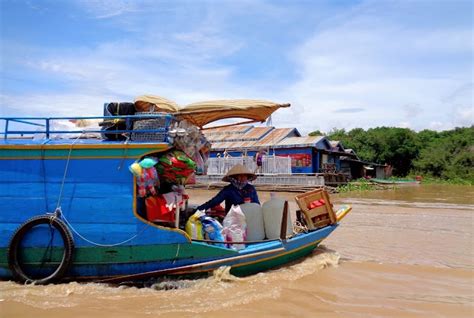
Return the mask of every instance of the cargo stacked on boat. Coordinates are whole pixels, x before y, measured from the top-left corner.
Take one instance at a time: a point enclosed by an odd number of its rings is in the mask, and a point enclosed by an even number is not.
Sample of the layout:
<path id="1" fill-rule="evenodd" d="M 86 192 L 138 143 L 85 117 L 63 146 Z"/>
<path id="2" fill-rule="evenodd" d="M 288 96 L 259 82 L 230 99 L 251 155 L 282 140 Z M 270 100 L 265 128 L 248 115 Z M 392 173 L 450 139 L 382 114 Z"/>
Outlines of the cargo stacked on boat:
<path id="1" fill-rule="evenodd" d="M 327 191 L 321 189 L 317 189 L 312 191 L 301 194 L 296 196 L 295 199 L 302 213 L 304 220 L 308 229 L 315 229 L 323 227 L 328 225 L 335 224 L 337 221 L 335 213 Z"/>

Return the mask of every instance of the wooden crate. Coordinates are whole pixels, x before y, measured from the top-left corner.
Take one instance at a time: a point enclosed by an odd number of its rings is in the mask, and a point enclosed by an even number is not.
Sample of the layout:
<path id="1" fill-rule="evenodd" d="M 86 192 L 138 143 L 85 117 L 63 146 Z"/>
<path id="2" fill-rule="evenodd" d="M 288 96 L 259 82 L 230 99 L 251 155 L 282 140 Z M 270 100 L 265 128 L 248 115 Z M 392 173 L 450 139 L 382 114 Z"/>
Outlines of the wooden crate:
<path id="1" fill-rule="evenodd" d="M 308 229 L 315 229 L 323 227 L 332 224 L 336 224 L 336 216 L 331 202 L 328 194 L 325 190 L 319 189 L 311 191 L 295 196 L 295 199 L 304 217 L 307 224 Z M 310 203 L 320 200 L 321 199 L 325 200 L 325 204 L 321 206 L 310 208 Z"/>

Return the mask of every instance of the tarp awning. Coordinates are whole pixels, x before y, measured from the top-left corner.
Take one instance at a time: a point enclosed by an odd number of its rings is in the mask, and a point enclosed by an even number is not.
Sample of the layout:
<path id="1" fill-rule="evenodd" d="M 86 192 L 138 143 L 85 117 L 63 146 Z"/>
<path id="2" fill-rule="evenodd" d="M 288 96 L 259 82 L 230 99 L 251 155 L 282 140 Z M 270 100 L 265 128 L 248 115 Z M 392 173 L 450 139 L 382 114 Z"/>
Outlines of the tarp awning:
<path id="1" fill-rule="evenodd" d="M 289 107 L 291 104 L 280 104 L 268 101 L 260 100 L 239 99 L 237 100 L 219 100 L 199 102 L 187 105 L 181 108 L 179 112 L 174 115 L 181 119 L 184 119 L 201 128 L 206 125 L 212 122 L 224 119 L 233 118 L 241 118 L 250 120 L 252 122 L 263 122 L 275 111 L 281 107 Z"/>
<path id="2" fill-rule="evenodd" d="M 135 98 L 135 104 L 142 102 L 149 103 L 155 105 L 155 107 L 153 111 L 158 112 L 174 113 L 179 111 L 180 110 L 180 106 L 176 103 L 175 102 L 159 96 L 153 95 L 142 95 Z"/>
<path id="3" fill-rule="evenodd" d="M 289 107 L 291 104 L 281 104 L 263 100 L 242 99 L 230 100 L 216 100 L 193 103 L 185 106 L 181 106 L 174 102 L 162 97 L 153 95 L 142 95 L 135 98 L 135 105 L 140 104 L 141 108 L 157 112 L 164 112 L 172 114 L 181 120 L 186 120 L 195 125 L 201 128 L 206 125 L 212 122 L 224 119 L 235 118 L 240 118 L 250 120 L 243 123 L 258 122 L 263 122 L 275 111 L 281 107 Z"/>

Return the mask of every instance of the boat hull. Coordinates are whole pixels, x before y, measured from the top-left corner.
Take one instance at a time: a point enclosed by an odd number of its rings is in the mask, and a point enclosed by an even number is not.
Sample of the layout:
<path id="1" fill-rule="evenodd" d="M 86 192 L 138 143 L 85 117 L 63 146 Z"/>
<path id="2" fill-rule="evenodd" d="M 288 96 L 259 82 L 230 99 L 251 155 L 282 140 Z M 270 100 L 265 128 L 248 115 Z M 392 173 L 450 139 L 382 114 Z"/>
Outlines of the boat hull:
<path id="1" fill-rule="evenodd" d="M 194 241 L 181 229 L 160 226 L 149 222 L 138 213 L 135 180 L 126 167 L 144 156 L 168 150 L 169 144 L 155 144 L 95 143 L 87 142 L 75 144 L 51 141 L 47 144 L 13 144 L 9 142 L 0 143 L 0 172 L 2 176 L 0 189 L 0 279 L 28 280 L 21 277 L 47 277 L 43 283 L 65 280 L 85 280 L 102 281 L 109 279 L 115 281 L 171 275 L 208 273 L 222 266 L 230 266 L 232 274 L 239 276 L 248 275 L 286 264 L 308 254 L 336 228 L 336 224 L 305 233 L 301 233 L 285 240 L 275 240 L 249 244 L 243 249 L 238 251 L 228 247 Z M 71 242 L 62 241 L 57 228 L 44 221 L 47 217 L 57 218 L 66 230 Z M 43 215 L 42 223 L 30 227 L 18 235 L 19 230 L 39 215 Z M 65 250 L 72 253 L 64 267 Z M 57 267 L 61 267 L 61 277 L 53 277 Z M 17 271 L 23 271 L 29 275 L 16 275 Z"/>
<path id="2" fill-rule="evenodd" d="M 75 248 L 72 264 L 64 276 L 64 280 L 100 280 L 108 278 L 115 278 L 119 281 L 130 275 L 154 272 L 149 277 L 155 277 L 165 275 L 201 274 L 212 271 L 222 266 L 231 266 L 231 274 L 238 276 L 246 276 L 289 263 L 311 253 L 323 239 L 327 237 L 337 226 L 333 225 L 308 233 L 299 234 L 287 240 L 277 240 L 248 245 L 245 249 L 238 251 L 201 242 L 189 242 L 178 244 L 129 245 L 110 247 L 83 247 Z M 23 266 L 27 267 L 27 271 L 38 277 L 47 276 L 60 263 L 62 250 L 59 248 L 46 266 L 40 259 L 46 254 L 47 247 L 28 247 L 21 253 L 28 255 Z M 0 278 L 9 279 L 13 278 L 8 265 L 7 248 L 1 248 L 0 253 Z"/>

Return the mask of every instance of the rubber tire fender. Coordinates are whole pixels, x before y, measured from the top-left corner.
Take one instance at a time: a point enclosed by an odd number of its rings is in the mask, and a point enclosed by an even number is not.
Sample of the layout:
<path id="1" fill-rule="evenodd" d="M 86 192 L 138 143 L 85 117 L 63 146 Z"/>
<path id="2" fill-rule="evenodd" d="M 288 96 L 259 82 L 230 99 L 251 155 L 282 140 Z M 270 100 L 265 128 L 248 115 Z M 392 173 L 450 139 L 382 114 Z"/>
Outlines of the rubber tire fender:
<path id="1" fill-rule="evenodd" d="M 58 218 L 50 215 L 39 215 L 31 218 L 18 227 L 11 239 L 8 248 L 7 256 L 8 258 L 8 264 L 14 280 L 21 282 L 30 282 L 39 285 L 45 285 L 59 281 L 64 275 L 69 268 L 73 260 L 74 244 L 72 235 L 66 224 Z M 28 276 L 22 268 L 19 258 L 20 243 L 21 243 L 26 233 L 34 227 L 43 224 L 52 225 L 61 235 L 64 245 L 64 250 L 62 259 L 59 265 L 53 273 L 46 277 L 35 279 Z"/>

